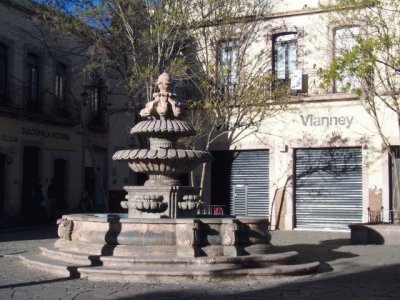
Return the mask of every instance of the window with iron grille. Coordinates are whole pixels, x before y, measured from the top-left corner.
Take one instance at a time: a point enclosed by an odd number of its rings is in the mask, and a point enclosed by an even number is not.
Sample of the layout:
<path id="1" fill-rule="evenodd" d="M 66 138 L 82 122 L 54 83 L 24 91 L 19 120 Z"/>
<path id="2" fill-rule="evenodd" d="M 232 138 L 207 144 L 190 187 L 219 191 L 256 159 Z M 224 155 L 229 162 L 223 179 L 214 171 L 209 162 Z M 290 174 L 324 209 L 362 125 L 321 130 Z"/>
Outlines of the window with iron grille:
<path id="1" fill-rule="evenodd" d="M 93 119 L 96 121 L 103 121 L 104 113 L 105 107 L 106 109 L 107 93 L 107 88 L 104 84 L 104 80 L 100 79 L 95 84 L 91 86 L 90 95 L 90 102 L 92 114 Z"/>
<path id="2" fill-rule="evenodd" d="M 239 56 L 240 44 L 239 40 L 229 40 L 225 41 L 220 41 L 218 47 L 218 67 L 219 83 L 225 95 L 233 92 L 239 83 Z"/>
<path id="3" fill-rule="evenodd" d="M 62 102 L 66 102 L 67 86 L 67 68 L 64 64 L 60 63 L 57 63 L 56 69 L 55 88 L 55 92 L 57 99 L 61 101 Z"/>
<path id="4" fill-rule="evenodd" d="M 6 45 L 0 44 L 0 102 L 4 102 L 8 100 L 7 98 L 8 94 L 8 48 Z"/>
<path id="5" fill-rule="evenodd" d="M 357 37 L 360 33 L 360 27 L 356 26 L 347 27 L 337 28 L 334 32 L 334 56 L 337 57 L 344 55 L 347 51 L 351 51 L 353 47 L 357 45 Z M 335 80 L 334 92 L 339 92 L 348 91 L 353 92 L 360 87 L 360 81 L 355 77 L 350 74 L 346 71 L 344 71 L 339 75 L 343 78 Z"/>
<path id="6" fill-rule="evenodd" d="M 294 74 L 297 69 L 297 33 L 287 33 L 275 36 L 274 41 L 274 56 L 273 67 L 276 78 L 283 80 L 288 81 L 292 78 Z"/>
<path id="7" fill-rule="evenodd" d="M 27 59 L 27 93 L 28 99 L 27 99 L 30 104 L 39 102 L 39 58 L 35 54 L 29 53 L 28 52 Z"/>

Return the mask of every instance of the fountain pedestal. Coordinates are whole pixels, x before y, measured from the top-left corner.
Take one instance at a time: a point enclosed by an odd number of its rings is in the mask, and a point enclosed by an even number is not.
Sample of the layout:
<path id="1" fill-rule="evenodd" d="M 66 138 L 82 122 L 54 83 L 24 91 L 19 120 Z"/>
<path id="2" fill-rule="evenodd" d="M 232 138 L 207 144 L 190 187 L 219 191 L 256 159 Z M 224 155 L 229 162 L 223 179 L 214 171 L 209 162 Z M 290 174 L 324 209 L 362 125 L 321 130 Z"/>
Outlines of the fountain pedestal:
<path id="1" fill-rule="evenodd" d="M 128 192 L 126 198 L 129 200 L 121 202 L 121 206 L 128 209 L 128 216 L 131 218 L 182 218 L 195 217 L 201 206 L 199 195 L 200 188 L 196 187 L 180 186 L 160 186 L 155 189 L 153 186 L 127 186 L 123 188 Z"/>

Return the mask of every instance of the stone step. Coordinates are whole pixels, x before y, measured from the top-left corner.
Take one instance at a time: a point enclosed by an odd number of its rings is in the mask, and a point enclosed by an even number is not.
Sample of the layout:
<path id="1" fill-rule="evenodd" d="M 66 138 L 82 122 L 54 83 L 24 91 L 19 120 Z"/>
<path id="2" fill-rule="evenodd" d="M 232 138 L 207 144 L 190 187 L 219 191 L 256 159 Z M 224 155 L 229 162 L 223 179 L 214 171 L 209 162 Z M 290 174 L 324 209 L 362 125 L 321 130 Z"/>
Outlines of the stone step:
<path id="1" fill-rule="evenodd" d="M 318 262 L 304 264 L 290 265 L 271 265 L 263 267 L 241 266 L 230 266 L 218 264 L 201 264 L 177 265 L 173 267 L 169 264 L 162 265 L 158 264 L 154 265 L 134 265 L 122 267 L 120 266 L 94 266 L 87 264 L 74 263 L 53 259 L 40 253 L 35 253 L 31 254 L 24 254 L 19 256 L 24 263 L 28 265 L 60 276 L 76 278 L 87 278 L 91 280 L 106 281 L 114 280 L 130 282 L 139 281 L 150 278 L 188 277 L 193 278 L 217 277 L 232 276 L 261 276 L 284 275 L 300 275 L 315 272 L 319 266 Z"/>
<path id="2" fill-rule="evenodd" d="M 42 247 L 39 247 L 42 255 L 51 259 L 63 261 L 68 263 L 89 265 L 96 266 L 100 265 L 109 266 L 119 266 L 123 267 L 130 266 L 161 266 L 165 265 L 176 266 L 201 265 L 218 265 L 226 267 L 233 266 L 267 266 L 275 264 L 285 264 L 294 262 L 297 257 L 298 253 L 294 251 L 272 254 L 253 255 L 232 257 L 230 256 L 204 257 L 162 257 L 118 256 L 112 256 L 90 255 L 64 251 Z"/>
<path id="3" fill-rule="evenodd" d="M 196 266 L 203 265 L 208 265 L 210 266 L 215 265 L 227 267 L 232 266 L 268 266 L 274 264 L 285 264 L 294 262 L 298 255 L 295 251 L 275 254 L 252 255 L 232 257 L 232 256 L 198 257 L 130 257 L 108 256 L 104 256 L 100 258 L 104 266 L 125 266 L 129 265 L 133 266 L 144 265 L 148 266 L 155 265 L 186 266 L 192 265 Z"/>
<path id="4" fill-rule="evenodd" d="M 82 278 L 87 278 L 90 280 L 104 281 L 113 280 L 129 282 L 136 281 L 143 281 L 144 279 L 155 278 L 159 279 L 160 277 L 169 278 L 173 277 L 177 278 L 179 277 L 200 278 L 218 277 L 241 276 L 256 276 L 291 275 L 302 275 L 314 272 L 318 269 L 320 263 L 314 262 L 316 263 L 311 263 L 295 265 L 278 265 L 260 268 L 249 267 L 249 268 L 238 267 L 224 268 L 218 265 L 212 266 L 196 266 L 192 265 L 187 267 L 177 267 L 173 268 L 169 267 L 159 268 L 139 267 L 141 268 L 131 267 L 126 268 L 114 267 L 108 267 L 104 266 L 100 267 L 95 267 L 79 268 L 79 271 Z"/>
<path id="5" fill-rule="evenodd" d="M 24 264 L 49 273 L 59 276 L 75 278 L 79 278 L 81 274 L 77 271 L 79 267 L 87 267 L 91 265 L 84 265 L 75 263 L 71 263 L 59 260 L 54 259 L 44 256 L 40 253 L 29 253 L 27 254 L 22 254 L 18 256 Z"/>
<path id="6" fill-rule="evenodd" d="M 39 247 L 40 252 L 43 256 L 56 261 L 62 261 L 67 263 L 76 264 L 90 265 L 95 266 L 100 265 L 102 264 L 100 260 L 101 255 L 91 255 L 83 254 L 72 252 L 62 251 L 54 249 L 43 247 Z"/>

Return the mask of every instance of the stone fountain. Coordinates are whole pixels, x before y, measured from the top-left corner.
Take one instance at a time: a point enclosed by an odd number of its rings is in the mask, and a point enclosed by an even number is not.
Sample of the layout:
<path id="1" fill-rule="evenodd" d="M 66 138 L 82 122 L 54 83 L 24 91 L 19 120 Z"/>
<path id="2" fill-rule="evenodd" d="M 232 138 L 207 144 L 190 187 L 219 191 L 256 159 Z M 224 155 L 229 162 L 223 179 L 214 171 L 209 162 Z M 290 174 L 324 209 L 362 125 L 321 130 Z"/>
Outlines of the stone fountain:
<path id="1" fill-rule="evenodd" d="M 116 152 L 112 159 L 119 161 L 127 161 L 129 166 L 133 171 L 149 175 L 149 179 L 145 182 L 144 186 L 130 186 L 124 188 L 128 193 L 127 197 L 128 201 L 122 202 L 122 206 L 128 209 L 128 216 L 134 218 L 156 218 L 165 217 L 169 218 L 194 217 L 197 211 L 202 205 L 199 195 L 200 188 L 183 186 L 177 178 L 179 174 L 187 173 L 196 168 L 199 164 L 208 162 L 212 160 L 211 154 L 206 151 L 175 149 L 178 138 L 195 135 L 196 131 L 190 124 L 180 119 L 182 113 L 180 104 L 173 99 L 174 95 L 168 91 L 171 84 L 168 73 L 164 73 L 159 77 L 157 82 L 160 92 L 153 94 L 154 100 L 148 103 L 145 108 L 140 111 L 140 115 L 148 120 L 142 121 L 132 128 L 131 134 L 148 138 L 150 142 L 150 149 L 144 149 L 124 150 Z"/>
<path id="2" fill-rule="evenodd" d="M 20 255 L 21 259 L 29 265 L 66 276 L 85 277 L 95 280 L 133 281 L 141 278 L 170 276 L 187 277 L 246 275 L 259 276 L 279 274 L 302 274 L 315 271 L 320 263 L 296 264 L 287 264 L 295 259 L 297 255 L 295 251 L 269 254 L 270 239 L 268 219 L 243 217 L 195 217 L 202 204 L 198 187 L 182 186 L 178 178 L 179 174 L 188 173 L 202 163 L 211 162 L 212 156 L 206 151 L 176 149 L 178 138 L 195 135 L 195 130 L 191 125 L 181 119 L 182 108 L 169 91 L 171 83 L 168 74 L 162 73 L 157 82 L 160 92 L 154 94 L 154 99 L 139 113 L 145 119 L 132 128 L 131 134 L 148 138 L 150 143 L 149 149 L 138 149 L 122 150 L 115 153 L 112 159 L 127 162 L 132 171 L 148 174 L 149 178 L 143 186 L 127 186 L 123 188 L 127 191 L 126 201 L 122 201 L 121 205 L 128 210 L 128 214 L 81 214 L 65 215 L 59 220 L 58 239 L 52 248 L 41 247 L 38 253 Z"/>

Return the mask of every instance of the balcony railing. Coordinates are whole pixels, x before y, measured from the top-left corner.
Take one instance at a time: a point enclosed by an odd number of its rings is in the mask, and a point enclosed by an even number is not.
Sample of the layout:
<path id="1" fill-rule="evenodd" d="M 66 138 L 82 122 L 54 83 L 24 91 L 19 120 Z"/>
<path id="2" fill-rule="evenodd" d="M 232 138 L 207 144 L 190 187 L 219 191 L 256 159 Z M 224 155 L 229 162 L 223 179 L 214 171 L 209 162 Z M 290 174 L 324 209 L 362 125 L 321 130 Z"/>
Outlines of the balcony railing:
<path id="1" fill-rule="evenodd" d="M 51 92 L 45 89 L 40 89 L 33 99 L 29 97 L 30 91 L 29 87 L 23 84 L 19 84 L 9 83 L 5 94 L 0 95 L 0 108 L 3 112 L 22 115 L 29 117 L 45 119 L 56 122 L 69 122 L 77 120 L 78 113 L 77 109 L 70 100 L 71 96 L 62 100 L 58 98 Z"/>

